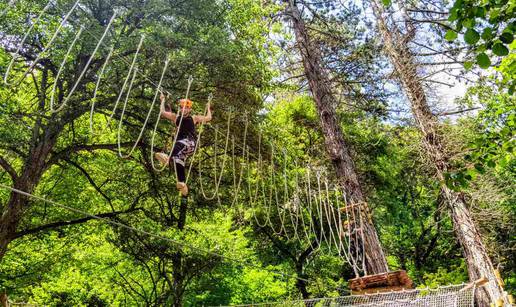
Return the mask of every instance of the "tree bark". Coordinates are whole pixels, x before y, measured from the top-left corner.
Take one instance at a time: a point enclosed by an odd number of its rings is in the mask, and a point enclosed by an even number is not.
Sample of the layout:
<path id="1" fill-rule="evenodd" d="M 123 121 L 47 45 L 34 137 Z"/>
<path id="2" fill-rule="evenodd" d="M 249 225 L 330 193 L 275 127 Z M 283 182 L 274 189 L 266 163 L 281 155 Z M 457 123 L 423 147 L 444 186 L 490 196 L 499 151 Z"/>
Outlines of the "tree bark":
<path id="1" fill-rule="evenodd" d="M 300 51 L 305 72 L 315 103 L 325 141 L 325 146 L 336 172 L 337 177 L 350 205 L 356 204 L 362 212 L 368 212 L 367 204 L 360 185 L 354 163 L 351 156 L 348 144 L 345 142 L 335 110 L 336 99 L 331 91 L 329 79 L 321 64 L 320 54 L 310 41 L 305 25 L 299 10 L 293 0 L 289 0 L 289 12 L 296 38 L 296 42 Z M 382 273 L 388 271 L 387 262 L 376 231 L 372 222 L 368 217 L 360 221 L 363 234 L 363 251 L 365 255 L 365 275 Z"/>
<path id="2" fill-rule="evenodd" d="M 4 209 L 0 218 L 0 262 L 7 251 L 9 243 L 16 238 L 16 231 L 24 212 L 27 208 L 28 198 L 15 192 L 10 193 L 10 198 Z M 55 143 L 55 139 L 51 139 L 35 147 L 25 164 L 25 167 L 16 181 L 14 182 L 13 187 L 20 190 L 28 193 L 32 193 L 36 184 L 38 183 L 43 173 L 46 158 L 49 154 Z"/>
<path id="3" fill-rule="evenodd" d="M 377 1 L 373 0 L 373 9 L 377 19 L 378 27 L 384 43 L 384 48 L 392 63 L 406 95 L 411 104 L 411 108 L 418 127 L 422 134 L 422 144 L 429 159 L 434 166 L 437 178 L 440 182 L 444 182 L 444 174 L 450 169 L 449 158 L 439 128 L 439 123 L 437 117 L 433 115 L 429 107 L 426 94 L 420 78 L 418 79 L 417 62 L 407 43 L 415 36 L 415 28 L 407 21 L 407 33 L 403 33 L 396 23 L 389 23 L 382 4 Z M 471 282 L 485 276 L 490 282 L 476 294 L 477 302 L 480 306 L 489 306 L 490 303 L 503 298 L 503 289 L 498 285 L 493 264 L 482 241 L 481 236 L 472 218 L 463 194 L 452 190 L 443 184 L 441 188 L 441 194 L 449 209 L 453 222 L 455 235 L 460 244 L 465 259 L 467 264 L 469 277 Z"/>

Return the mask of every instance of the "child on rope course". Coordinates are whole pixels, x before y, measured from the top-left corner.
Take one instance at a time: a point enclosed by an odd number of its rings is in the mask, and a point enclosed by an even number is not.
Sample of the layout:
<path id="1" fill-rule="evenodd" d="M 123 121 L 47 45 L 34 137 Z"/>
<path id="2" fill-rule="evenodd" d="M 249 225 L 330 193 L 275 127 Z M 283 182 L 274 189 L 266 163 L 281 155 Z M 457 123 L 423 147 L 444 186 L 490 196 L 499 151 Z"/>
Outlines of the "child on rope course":
<path id="1" fill-rule="evenodd" d="M 162 92 L 159 99 L 161 100 L 160 111 L 161 117 L 168 119 L 174 123 L 178 127 L 177 136 L 172 152 L 171 159 L 174 163 L 177 179 L 176 187 L 181 193 L 181 195 L 186 197 L 188 194 L 188 187 L 186 183 L 185 165 L 186 159 L 194 153 L 197 139 L 197 135 L 195 125 L 202 123 L 206 123 L 212 120 L 212 116 L 210 102 L 207 106 L 207 112 L 205 116 L 199 115 L 190 115 L 193 103 L 190 99 L 180 99 L 179 102 L 180 110 L 179 115 L 165 109 L 165 96 Z M 166 165 L 170 164 L 166 153 L 156 153 L 155 156 L 157 160 Z"/>

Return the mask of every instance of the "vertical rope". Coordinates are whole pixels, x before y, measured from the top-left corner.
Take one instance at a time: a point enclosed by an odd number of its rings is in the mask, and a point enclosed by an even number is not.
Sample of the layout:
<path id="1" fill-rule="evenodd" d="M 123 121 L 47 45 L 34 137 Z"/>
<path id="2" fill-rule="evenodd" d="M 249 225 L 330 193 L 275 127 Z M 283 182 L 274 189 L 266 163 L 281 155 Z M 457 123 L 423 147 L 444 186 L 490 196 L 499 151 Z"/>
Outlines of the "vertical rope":
<path id="1" fill-rule="evenodd" d="M 169 57 L 165 61 L 161 76 L 157 87 L 150 107 L 148 111 L 144 122 L 137 138 L 134 144 L 126 155 L 123 154 L 121 150 L 121 129 L 124 115 L 126 108 L 127 103 L 134 79 L 137 73 L 138 69 L 135 68 L 133 78 L 129 87 L 120 118 L 117 135 L 118 151 L 119 157 L 126 158 L 130 157 L 140 141 L 143 135 L 145 129 L 148 123 L 151 114 L 158 97 L 163 80 L 169 64 Z"/>
<path id="2" fill-rule="evenodd" d="M 19 53 L 24 45 L 26 40 L 32 31 L 34 27 L 51 6 L 52 0 L 50 0 L 45 6 L 40 13 L 36 19 L 25 33 L 16 50 L 13 55 L 13 56 L 6 69 L 6 71 L 4 75 L 3 81 L 5 85 L 11 85 L 13 84 L 8 82 L 8 78 L 11 70 L 16 60 L 19 56 Z"/>
<path id="3" fill-rule="evenodd" d="M 235 195 L 232 202 L 232 206 L 234 206 L 238 198 L 239 192 L 240 194 L 240 189 L 242 181 L 243 175 L 243 171 L 244 169 L 241 162 L 240 174 L 239 172 L 239 177 L 236 189 L 234 189 L 234 193 Z M 245 113 L 245 123 L 244 127 L 243 144 L 243 148 L 245 149 L 247 144 L 247 140 L 248 126 L 248 124 L 249 126 L 247 113 Z M 245 150 L 242 151 L 242 156 L 241 161 L 244 161 L 245 154 Z M 235 174 L 235 167 L 233 164 L 234 176 Z M 233 145 L 233 151 L 235 150 L 234 146 L 234 142 Z M 233 157 L 235 156 L 234 154 Z"/>
<path id="4" fill-rule="evenodd" d="M 106 127 L 109 127 L 111 121 L 115 114 L 117 108 L 122 97 L 128 82 L 131 77 L 132 74 L 136 64 L 136 61 L 143 43 L 144 39 L 144 35 L 142 34 L 138 45 L 127 75 L 122 86 L 122 88 L 118 96 L 114 106 L 111 112 L 111 114 L 108 118 L 106 123 Z"/>
<path id="5" fill-rule="evenodd" d="M 204 125 L 205 125 L 204 121 L 202 121 L 200 126 L 198 135 L 197 136 L 196 146 L 195 146 L 194 150 L 188 171 L 185 181 L 186 185 L 187 184 L 189 179 L 194 162 L 200 147 L 201 137 L 202 134 L 204 130 Z M 206 104 L 203 116 L 206 117 L 208 112 L 208 105 L 211 105 L 211 102 L 213 98 L 213 94 L 209 94 L 208 99 L 208 103 Z"/>
<path id="6" fill-rule="evenodd" d="M 103 64 L 96 83 L 93 96 L 92 101 L 90 112 L 89 122 L 90 126 L 90 133 L 93 135 L 101 135 L 107 126 L 99 133 L 98 134 L 94 132 L 93 125 L 93 118 L 97 96 L 98 91 L 102 77 L 111 58 L 113 54 L 114 50 L 114 46 L 112 46 Z"/>
<path id="7" fill-rule="evenodd" d="M 54 109 L 54 90 L 52 93 L 50 101 L 50 109 L 51 113 L 59 112 L 61 110 L 66 106 L 69 100 L 77 88 L 89 67 L 94 57 L 104 40 L 113 22 L 117 15 L 117 11 L 115 11 L 112 16 L 106 27 L 103 34 L 97 44 L 94 50 L 85 65 L 74 85 L 60 106 Z M 77 6 L 78 0 L 76 4 Z"/>
<path id="8" fill-rule="evenodd" d="M 229 142 L 230 130 L 231 116 L 231 112 L 229 112 L 228 117 L 227 124 L 226 139 L 224 149 L 224 158 L 223 158 L 221 170 L 220 175 L 217 180 L 216 171 L 217 173 L 217 168 L 216 164 L 214 168 L 215 172 L 215 190 L 212 196 L 209 196 L 204 193 L 204 190 L 202 190 L 203 197 L 207 200 L 211 200 L 215 199 L 216 196 L 219 204 L 220 204 L 220 199 L 219 190 L 220 184 L 222 180 L 224 168 L 227 160 L 227 153 Z M 201 171 L 202 167 L 202 163 L 199 163 L 199 178 L 201 181 L 201 185 L 202 183 L 202 175 Z M 217 158 L 216 148 L 214 151 L 215 159 Z"/>
<path id="9" fill-rule="evenodd" d="M 71 53 L 77 41 L 81 35 L 84 29 L 84 26 L 81 26 L 79 30 L 71 43 L 65 55 L 61 64 L 55 77 L 54 83 L 52 88 L 50 102 L 51 108 L 54 101 L 54 96 L 57 89 L 58 80 L 62 72 Z"/>
<path id="10" fill-rule="evenodd" d="M 156 167 L 154 159 L 154 153 L 155 137 L 157 133 L 157 129 L 160 121 L 161 113 L 157 118 L 155 124 L 152 135 L 151 140 L 151 165 L 154 170 L 160 172 L 164 170 L 168 166 L 165 164 L 158 168 Z M 178 133 L 182 125 L 183 119 L 183 113 L 182 109 L 177 112 L 178 115 L 181 114 L 181 118 L 175 132 L 171 148 L 167 156 L 167 161 L 169 161 L 172 155 L 174 147 L 178 137 Z M 186 94 L 185 95 L 185 99 L 188 99 L 189 94 L 191 85 L 193 81 L 193 77 L 189 76 Z M 176 174 L 176 181 L 177 179 L 177 171 Z M 175 170 L 175 162 L 174 165 Z"/>
<path id="11" fill-rule="evenodd" d="M 32 63 L 22 76 L 17 82 L 17 84 L 21 83 L 26 76 L 33 70 L 36 65 L 41 59 L 43 54 L 45 54 L 48 49 L 50 48 L 57 37 L 62 28 L 67 21 L 68 19 L 79 3 L 80 0 L 77 0 L 69 11 L 65 16 L 61 22 L 51 38 L 47 43 L 43 49 L 38 55 L 32 62 Z"/>

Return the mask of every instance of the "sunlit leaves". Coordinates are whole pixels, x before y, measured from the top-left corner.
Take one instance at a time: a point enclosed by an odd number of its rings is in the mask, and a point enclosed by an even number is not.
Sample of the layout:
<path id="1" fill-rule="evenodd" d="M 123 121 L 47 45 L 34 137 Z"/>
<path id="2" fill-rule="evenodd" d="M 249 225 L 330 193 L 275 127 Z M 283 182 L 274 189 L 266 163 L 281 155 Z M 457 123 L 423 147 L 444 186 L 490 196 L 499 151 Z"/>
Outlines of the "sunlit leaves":
<path id="1" fill-rule="evenodd" d="M 476 44 L 479 40 L 480 39 L 480 35 L 474 30 L 470 28 L 465 32 L 464 37 L 465 42 L 471 45 L 472 45 Z"/>
<path id="2" fill-rule="evenodd" d="M 508 45 L 513 42 L 516 29 L 516 22 L 514 21 L 515 7 L 514 5 L 509 4 L 507 0 L 455 0 L 454 4 L 450 11 L 448 19 L 453 29 L 446 32 L 445 39 L 449 41 L 456 41 L 457 35 L 450 34 L 452 32 L 463 33 L 464 42 L 473 47 L 476 54 L 476 63 L 482 68 L 487 68 L 492 65 L 489 56 L 500 57 L 504 57 L 510 55 L 510 48 Z"/>
<path id="3" fill-rule="evenodd" d="M 492 48 L 493 53 L 498 56 L 505 56 L 509 54 L 509 52 L 508 48 L 504 45 L 500 43 L 495 43 Z"/>
<path id="4" fill-rule="evenodd" d="M 476 58 L 476 61 L 478 65 L 482 68 L 488 68 L 491 64 L 491 62 L 489 56 L 485 53 L 481 52 L 483 53 L 478 54 Z"/>
<path id="5" fill-rule="evenodd" d="M 456 32 L 453 30 L 448 30 L 445 35 L 445 39 L 448 41 L 454 41 L 457 37 L 457 32 Z"/>

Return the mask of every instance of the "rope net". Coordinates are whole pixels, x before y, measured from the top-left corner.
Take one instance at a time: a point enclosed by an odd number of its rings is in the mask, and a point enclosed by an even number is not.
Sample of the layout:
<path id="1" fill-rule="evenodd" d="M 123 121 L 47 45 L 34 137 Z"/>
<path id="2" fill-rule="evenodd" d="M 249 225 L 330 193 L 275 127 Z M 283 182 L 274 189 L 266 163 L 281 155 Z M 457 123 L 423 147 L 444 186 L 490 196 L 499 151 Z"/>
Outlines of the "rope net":
<path id="1" fill-rule="evenodd" d="M 476 287 L 473 285 L 466 285 L 463 284 L 441 287 L 433 289 L 429 288 L 371 294 L 346 296 L 330 298 L 321 298 L 315 299 L 265 303 L 238 305 L 236 306 L 269 306 L 274 307 L 289 306 L 300 307 L 339 306 L 344 307 L 348 306 L 361 307 L 377 306 L 388 307 L 421 307 L 425 306 L 440 307 L 459 307 L 474 306 L 474 295 Z"/>

